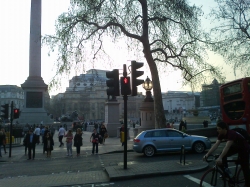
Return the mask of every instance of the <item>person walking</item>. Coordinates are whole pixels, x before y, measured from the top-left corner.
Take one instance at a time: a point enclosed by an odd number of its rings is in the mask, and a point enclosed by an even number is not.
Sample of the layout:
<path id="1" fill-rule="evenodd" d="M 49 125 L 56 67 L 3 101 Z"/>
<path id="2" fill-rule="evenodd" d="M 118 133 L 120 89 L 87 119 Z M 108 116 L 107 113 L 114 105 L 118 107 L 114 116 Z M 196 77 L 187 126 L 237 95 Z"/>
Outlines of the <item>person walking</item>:
<path id="1" fill-rule="evenodd" d="M 105 142 L 106 137 L 107 139 L 106 133 L 107 135 L 107 130 L 104 124 L 102 124 L 100 130 L 100 134 L 102 138 L 102 142 L 103 141 L 102 143 L 104 146 Z"/>
<path id="2" fill-rule="evenodd" d="M 166 128 L 171 128 L 169 121 L 166 125 Z"/>
<path id="3" fill-rule="evenodd" d="M 53 138 L 55 133 L 55 129 L 53 125 L 51 125 L 50 130 L 49 128 L 52 138 Z"/>
<path id="4" fill-rule="evenodd" d="M 0 157 L 2 157 L 1 150 L 1 149 L 3 142 L 3 137 L 4 139 L 3 134 L 3 133 L 4 132 L 0 131 Z"/>
<path id="5" fill-rule="evenodd" d="M 62 140 L 64 136 L 66 131 L 65 130 L 62 126 L 61 124 L 58 132 L 58 136 L 60 144 L 59 147 L 64 146 L 64 142 L 63 144 Z"/>
<path id="6" fill-rule="evenodd" d="M 93 155 L 95 150 L 96 154 L 98 154 L 98 150 L 99 138 L 100 137 L 99 132 L 98 134 L 96 129 L 94 129 L 92 134 L 90 138 L 90 142 L 92 142 L 92 155 Z"/>
<path id="7" fill-rule="evenodd" d="M 179 125 L 179 131 L 185 132 L 186 128 L 185 130 L 185 124 L 183 120 L 182 119 Z"/>
<path id="8" fill-rule="evenodd" d="M 67 151 L 67 156 L 72 156 L 72 146 L 73 134 L 71 128 L 66 135 L 63 136 L 66 137 L 66 141 Z"/>
<path id="9" fill-rule="evenodd" d="M 41 126 L 41 130 L 40 133 L 42 141 L 42 145 L 44 142 L 44 137 L 45 127 L 43 126 Z"/>
<path id="10" fill-rule="evenodd" d="M 36 125 L 36 127 L 34 131 L 34 133 L 36 136 L 37 140 L 37 144 L 41 143 L 40 142 L 40 138 L 41 130 L 39 126 L 40 125 Z"/>
<path id="11" fill-rule="evenodd" d="M 76 148 L 77 156 L 80 156 L 80 147 L 81 147 L 83 143 L 82 142 L 82 132 L 80 128 L 79 127 L 76 131 L 76 133 L 74 137 L 74 145 Z"/>
<path id="12" fill-rule="evenodd" d="M 124 134 L 125 128 L 123 123 L 120 129 L 120 140 L 122 144 L 123 147 L 124 145 Z"/>
<path id="13" fill-rule="evenodd" d="M 6 148 L 6 133 L 4 128 L 1 129 L 1 130 L 3 133 L 3 141 L 2 142 L 5 155 L 7 153 Z"/>
<path id="14" fill-rule="evenodd" d="M 54 142 L 52 135 L 51 136 L 50 132 L 47 132 L 46 135 L 46 137 L 44 137 L 44 146 L 47 153 L 47 157 L 51 157 L 51 151 L 53 150 Z"/>
<path id="15" fill-rule="evenodd" d="M 45 154 L 45 152 L 47 149 L 46 145 L 45 144 L 45 140 L 47 136 L 47 135 L 49 132 L 49 130 L 47 126 L 46 125 L 43 137 L 43 143 L 44 141 L 43 148 L 43 154 Z"/>
<path id="16" fill-rule="evenodd" d="M 30 129 L 28 134 L 26 135 L 26 139 L 28 150 L 28 157 L 30 157 L 26 160 L 31 160 L 31 152 L 33 152 L 32 158 L 34 161 L 35 157 L 35 152 L 36 140 L 36 136 L 37 135 L 33 134 L 33 130 L 31 129 Z"/>

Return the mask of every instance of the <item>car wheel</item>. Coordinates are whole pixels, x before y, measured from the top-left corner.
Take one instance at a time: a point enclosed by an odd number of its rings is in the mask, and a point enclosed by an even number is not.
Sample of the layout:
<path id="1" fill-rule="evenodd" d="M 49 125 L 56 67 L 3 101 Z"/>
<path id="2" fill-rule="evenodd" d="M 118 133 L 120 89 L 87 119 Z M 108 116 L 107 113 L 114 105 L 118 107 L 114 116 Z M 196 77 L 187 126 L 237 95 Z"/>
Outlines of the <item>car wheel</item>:
<path id="1" fill-rule="evenodd" d="M 145 147 L 144 150 L 144 155 L 150 157 L 154 155 L 155 154 L 155 150 L 153 146 L 149 145 Z"/>
<path id="2" fill-rule="evenodd" d="M 204 143 L 200 142 L 195 142 L 193 146 L 193 150 L 197 153 L 203 153 L 205 151 L 205 147 Z"/>

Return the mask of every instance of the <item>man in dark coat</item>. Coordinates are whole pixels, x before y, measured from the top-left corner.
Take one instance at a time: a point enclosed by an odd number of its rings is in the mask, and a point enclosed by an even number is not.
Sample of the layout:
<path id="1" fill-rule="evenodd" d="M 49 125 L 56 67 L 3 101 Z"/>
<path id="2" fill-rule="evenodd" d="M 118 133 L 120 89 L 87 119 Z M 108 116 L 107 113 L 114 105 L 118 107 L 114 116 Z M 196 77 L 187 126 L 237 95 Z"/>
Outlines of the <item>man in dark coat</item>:
<path id="1" fill-rule="evenodd" d="M 29 156 L 28 160 L 31 160 L 31 151 L 33 152 L 33 156 L 32 158 L 34 161 L 35 155 L 35 148 L 37 141 L 36 135 L 34 133 L 33 135 L 33 130 L 29 130 L 29 132 L 26 136 L 26 141 L 28 149 L 28 156 Z"/>

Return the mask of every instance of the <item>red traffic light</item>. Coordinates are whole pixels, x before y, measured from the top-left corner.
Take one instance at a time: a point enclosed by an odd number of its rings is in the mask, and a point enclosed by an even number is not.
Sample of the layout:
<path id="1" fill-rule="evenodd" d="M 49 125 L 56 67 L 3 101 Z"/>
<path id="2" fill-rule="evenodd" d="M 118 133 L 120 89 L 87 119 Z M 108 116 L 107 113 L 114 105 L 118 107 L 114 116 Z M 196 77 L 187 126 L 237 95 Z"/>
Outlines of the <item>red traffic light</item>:
<path id="1" fill-rule="evenodd" d="M 122 77 L 120 78 L 121 86 L 121 94 L 124 95 L 130 95 L 131 94 L 130 81 L 130 77 Z"/>
<path id="2" fill-rule="evenodd" d="M 19 109 L 14 109 L 13 114 L 14 112 L 13 116 L 13 119 L 15 119 L 19 118 L 20 113 Z"/>
<path id="3" fill-rule="evenodd" d="M 128 80 L 127 77 L 124 77 L 123 82 L 126 84 L 128 84 Z"/>

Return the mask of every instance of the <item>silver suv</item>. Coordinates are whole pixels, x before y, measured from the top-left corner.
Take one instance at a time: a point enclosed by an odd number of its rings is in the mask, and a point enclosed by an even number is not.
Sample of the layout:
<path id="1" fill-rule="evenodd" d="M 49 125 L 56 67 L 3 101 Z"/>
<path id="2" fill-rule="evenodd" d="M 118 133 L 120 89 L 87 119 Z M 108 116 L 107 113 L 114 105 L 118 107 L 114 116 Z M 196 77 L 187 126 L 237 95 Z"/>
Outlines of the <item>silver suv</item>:
<path id="1" fill-rule="evenodd" d="M 189 135 L 180 131 L 170 128 L 166 128 L 162 129 L 156 129 L 143 131 L 138 135 L 134 138 L 134 142 L 133 149 L 135 152 L 142 153 L 147 156 L 152 156 L 156 153 L 159 152 L 180 151 L 183 144 L 185 146 L 185 150 L 192 150 L 196 152 L 197 153 L 201 153 L 205 151 L 206 149 L 210 149 L 211 145 L 211 144 L 210 140 L 206 137 L 203 136 Z"/>

